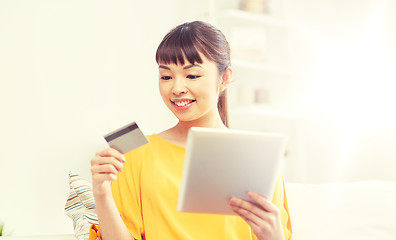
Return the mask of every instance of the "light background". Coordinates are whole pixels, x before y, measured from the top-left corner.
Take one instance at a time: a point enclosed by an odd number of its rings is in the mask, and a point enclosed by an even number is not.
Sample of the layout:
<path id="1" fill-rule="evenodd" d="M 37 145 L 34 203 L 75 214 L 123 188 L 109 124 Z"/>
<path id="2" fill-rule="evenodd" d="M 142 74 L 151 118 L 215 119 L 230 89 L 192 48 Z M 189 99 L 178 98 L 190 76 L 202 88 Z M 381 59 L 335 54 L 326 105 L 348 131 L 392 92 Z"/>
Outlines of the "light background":
<path id="1" fill-rule="evenodd" d="M 15 235 L 72 233 L 72 223 L 63 211 L 68 192 L 68 171 L 73 170 L 90 180 L 89 161 L 96 152 L 106 147 L 102 135 L 135 119 L 146 134 L 158 132 L 174 124 L 175 120 L 160 99 L 157 88 L 157 69 L 154 57 L 156 48 L 164 35 L 174 26 L 206 14 L 210 3 L 178 0 L 159 1 L 15 0 L 1 0 L 0 5 L 0 194 L 0 218 L 15 226 Z M 299 181 L 316 183 L 370 179 L 396 180 L 396 153 L 395 72 L 396 47 L 395 20 L 396 5 L 394 0 L 322 0 L 288 1 L 288 18 L 295 24 L 296 32 L 292 57 L 292 66 L 296 76 L 294 83 L 295 95 L 290 97 L 293 107 L 306 116 L 300 128 L 304 163 L 295 168 L 305 173 Z"/>

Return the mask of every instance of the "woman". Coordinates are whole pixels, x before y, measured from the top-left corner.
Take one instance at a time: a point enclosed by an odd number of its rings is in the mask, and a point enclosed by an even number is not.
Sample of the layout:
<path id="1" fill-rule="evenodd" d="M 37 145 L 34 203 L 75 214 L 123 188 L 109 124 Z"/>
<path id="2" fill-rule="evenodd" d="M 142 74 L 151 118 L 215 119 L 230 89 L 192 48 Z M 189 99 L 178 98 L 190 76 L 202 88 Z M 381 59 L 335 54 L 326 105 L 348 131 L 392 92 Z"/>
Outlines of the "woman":
<path id="1" fill-rule="evenodd" d="M 98 236 L 104 239 L 282 239 L 291 238 L 291 226 L 282 177 L 279 177 L 272 201 L 254 192 L 249 192 L 248 197 L 257 204 L 237 198 L 230 198 L 229 206 L 237 216 L 223 215 L 182 213 L 175 210 L 181 178 L 187 134 L 190 127 L 227 128 L 226 89 L 231 80 L 232 72 L 230 65 L 230 49 L 227 41 L 221 32 L 207 23 L 197 21 L 179 25 L 166 35 L 157 49 L 156 58 L 159 68 L 159 90 L 165 104 L 179 120 L 175 126 L 160 133 L 148 136 L 149 143 L 124 155 L 113 149 L 107 149 L 97 153 L 91 162 L 93 188 L 100 225 L 100 231 L 96 225 L 91 228 L 90 239 L 94 239 Z"/>

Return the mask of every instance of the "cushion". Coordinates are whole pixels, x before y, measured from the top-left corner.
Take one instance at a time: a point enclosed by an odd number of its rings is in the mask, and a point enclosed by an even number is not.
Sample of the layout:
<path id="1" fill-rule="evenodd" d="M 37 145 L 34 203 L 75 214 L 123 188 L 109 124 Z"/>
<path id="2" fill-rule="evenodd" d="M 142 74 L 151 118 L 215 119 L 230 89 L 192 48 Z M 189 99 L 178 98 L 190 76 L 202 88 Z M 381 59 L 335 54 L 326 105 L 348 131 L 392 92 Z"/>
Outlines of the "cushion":
<path id="1" fill-rule="evenodd" d="M 396 240 L 396 183 L 392 182 L 371 180 L 372 181 L 365 181 L 342 183 L 320 184 L 309 184 L 287 183 L 286 188 L 289 207 L 293 230 L 293 240 L 309 240 L 311 239 L 334 240 L 353 239 L 366 240 L 371 239 L 392 240 Z"/>
<path id="2" fill-rule="evenodd" d="M 96 206 L 93 195 L 92 191 L 92 187 L 91 183 L 81 177 L 77 174 L 69 171 L 69 180 L 70 192 L 69 196 L 65 205 L 65 211 L 66 215 L 72 218 L 75 235 L 78 240 L 84 240 L 89 239 L 89 234 L 90 228 L 92 224 L 98 225 L 98 220 L 96 210 Z"/>

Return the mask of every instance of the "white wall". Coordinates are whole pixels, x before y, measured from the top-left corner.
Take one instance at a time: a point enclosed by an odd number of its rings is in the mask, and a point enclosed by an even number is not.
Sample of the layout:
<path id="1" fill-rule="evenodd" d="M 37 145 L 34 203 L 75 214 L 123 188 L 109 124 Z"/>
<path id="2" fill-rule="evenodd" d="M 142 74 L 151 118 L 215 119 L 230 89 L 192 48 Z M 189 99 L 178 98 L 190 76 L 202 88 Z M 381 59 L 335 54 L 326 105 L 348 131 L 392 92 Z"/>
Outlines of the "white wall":
<path id="1" fill-rule="evenodd" d="M 72 233 L 72 226 L 63 209 L 68 193 L 68 171 L 73 170 L 90 179 L 89 161 L 97 150 L 107 147 L 102 136 L 109 131 L 133 120 L 137 121 L 145 133 L 157 132 L 171 125 L 175 120 L 162 103 L 157 91 L 157 73 L 154 55 L 157 46 L 165 33 L 176 25 L 201 14 L 196 7 L 186 9 L 188 0 L 153 1 L 23 0 L 1 0 L 0 5 L 0 185 L 0 219 L 5 219 L 16 227 L 16 235 L 33 234 Z M 376 178 L 396 181 L 396 164 L 394 144 L 396 133 L 394 107 L 395 75 L 391 69 L 395 62 L 396 51 L 395 16 L 396 4 L 389 0 L 376 1 L 370 0 L 332 1 L 301 0 L 289 2 L 289 16 L 299 29 L 294 51 L 296 94 L 293 99 L 297 108 L 308 116 L 300 132 L 307 160 L 298 170 L 307 174 L 302 177 L 309 182 L 322 182 Z"/>
<path id="2" fill-rule="evenodd" d="M 64 213 L 63 209 L 68 193 L 68 171 L 73 170 L 90 180 L 89 162 L 96 152 L 106 147 L 103 135 L 109 131 L 135 120 L 147 134 L 169 127 L 174 123 L 173 117 L 163 104 L 157 92 L 157 69 L 155 61 L 155 50 L 162 38 L 169 30 L 187 19 L 183 10 L 185 4 L 182 0 L 150 1 L 44 0 L 2 0 L 0 4 L 0 148 L 0 217 L 16 228 L 15 235 L 34 234 L 72 233 L 72 223 Z"/>
<path id="3" fill-rule="evenodd" d="M 295 84 L 296 94 L 293 99 L 294 107 L 307 116 L 300 132 L 305 146 L 305 164 L 294 170 L 306 172 L 304 181 L 313 182 L 325 182 L 376 179 L 396 181 L 396 113 L 393 109 L 396 99 L 394 92 L 396 88 L 396 74 L 394 70 L 396 63 L 396 18 L 394 14 L 396 10 L 396 2 L 389 0 L 325 0 L 321 1 L 305 0 L 301 1 L 288 1 L 290 20 L 295 24 L 297 37 L 294 41 L 293 61 L 296 74 Z"/>

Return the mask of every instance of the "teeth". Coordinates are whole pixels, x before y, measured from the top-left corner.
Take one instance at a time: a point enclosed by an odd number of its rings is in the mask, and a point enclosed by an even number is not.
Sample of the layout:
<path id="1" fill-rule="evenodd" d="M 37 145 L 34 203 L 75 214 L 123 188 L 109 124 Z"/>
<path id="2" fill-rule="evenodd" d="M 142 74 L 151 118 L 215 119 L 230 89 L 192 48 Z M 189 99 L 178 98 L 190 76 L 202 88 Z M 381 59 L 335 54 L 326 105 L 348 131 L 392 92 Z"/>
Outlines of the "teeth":
<path id="1" fill-rule="evenodd" d="M 184 106 L 192 102 L 193 101 L 184 101 L 180 102 L 174 102 L 177 106 L 182 107 L 180 106 Z"/>

